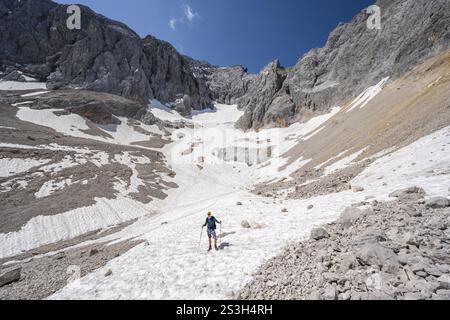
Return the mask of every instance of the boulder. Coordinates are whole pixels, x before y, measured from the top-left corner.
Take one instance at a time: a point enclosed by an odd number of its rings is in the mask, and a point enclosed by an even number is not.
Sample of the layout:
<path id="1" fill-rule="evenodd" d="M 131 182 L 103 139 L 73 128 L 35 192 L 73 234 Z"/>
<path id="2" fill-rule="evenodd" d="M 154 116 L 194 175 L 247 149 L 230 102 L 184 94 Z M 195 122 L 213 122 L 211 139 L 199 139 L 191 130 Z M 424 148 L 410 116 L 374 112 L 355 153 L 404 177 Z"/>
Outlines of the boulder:
<path id="1" fill-rule="evenodd" d="M 359 266 L 359 263 L 356 257 L 353 253 L 347 253 L 342 256 L 342 259 L 340 263 L 340 272 L 345 274 L 348 270 L 351 270 Z"/>
<path id="2" fill-rule="evenodd" d="M 20 267 L 16 267 L 14 268 L 5 270 L 0 272 L 0 287 L 7 285 L 20 280 L 22 268 Z"/>
<path id="3" fill-rule="evenodd" d="M 345 228 L 349 228 L 358 218 L 362 216 L 363 212 L 363 211 L 357 208 L 352 207 L 346 208 L 343 212 L 337 222 L 343 227 Z"/>
<path id="4" fill-rule="evenodd" d="M 361 192 L 363 192 L 365 189 L 363 187 L 359 186 L 353 186 L 352 189 L 352 191 L 356 193 Z"/>
<path id="5" fill-rule="evenodd" d="M 242 228 L 248 229 L 252 228 L 251 227 L 250 223 L 246 220 L 243 220 L 241 223 Z"/>
<path id="6" fill-rule="evenodd" d="M 397 190 L 388 195 L 390 196 L 388 197 L 395 198 L 400 198 L 411 195 L 425 195 L 425 191 L 422 188 L 414 186 L 415 187 L 410 187 L 405 189 Z"/>
<path id="7" fill-rule="evenodd" d="M 322 239 L 329 238 L 330 236 L 328 232 L 323 228 L 316 228 L 311 231 L 311 237 L 312 239 L 317 241 Z"/>
<path id="8" fill-rule="evenodd" d="M 435 209 L 444 208 L 450 207 L 450 200 L 444 197 L 435 197 L 427 201 L 426 202 L 426 207 L 429 208 Z"/>
<path id="9" fill-rule="evenodd" d="M 89 251 L 89 256 L 93 256 L 98 254 L 99 252 L 99 250 L 95 248 L 91 249 Z"/>
<path id="10" fill-rule="evenodd" d="M 356 252 L 356 256 L 359 262 L 364 265 L 371 266 L 376 266 L 380 267 L 384 271 L 388 273 L 396 273 L 400 266 L 397 256 L 393 250 L 385 247 L 377 243 L 370 243 L 365 245 Z"/>
<path id="11" fill-rule="evenodd" d="M 449 274 L 445 274 L 441 276 L 436 280 L 439 282 L 439 289 L 450 290 L 450 276 Z"/>
<path id="12" fill-rule="evenodd" d="M 338 291 L 335 284 L 327 284 L 327 285 L 325 288 L 323 295 L 322 295 L 324 300 L 337 300 L 338 298 Z"/>
<path id="13" fill-rule="evenodd" d="M 432 300 L 442 300 L 449 301 L 450 299 L 450 290 L 437 290 L 435 295 L 433 293 Z"/>

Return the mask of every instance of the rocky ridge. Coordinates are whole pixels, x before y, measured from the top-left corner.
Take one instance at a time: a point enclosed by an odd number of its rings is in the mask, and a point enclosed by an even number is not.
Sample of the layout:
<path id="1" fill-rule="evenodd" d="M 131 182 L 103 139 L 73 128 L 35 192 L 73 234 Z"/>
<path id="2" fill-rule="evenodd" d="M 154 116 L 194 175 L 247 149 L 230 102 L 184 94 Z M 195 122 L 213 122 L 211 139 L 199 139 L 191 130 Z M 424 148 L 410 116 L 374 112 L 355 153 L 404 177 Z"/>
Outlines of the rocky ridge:
<path id="1" fill-rule="evenodd" d="M 202 80 L 195 78 L 186 61 L 170 44 L 150 36 L 142 39 L 133 31 L 124 24 L 106 18 L 96 13 L 87 7 L 81 5 L 82 26 L 81 30 L 69 30 L 66 25 L 67 18 L 66 5 L 60 5 L 48 0 L 5 0 L 0 3 L 0 69 L 4 74 L 3 79 L 23 80 L 18 76 L 17 71 L 47 83 L 48 89 L 81 89 L 116 94 L 145 104 L 154 97 L 164 103 L 171 103 L 188 95 L 195 109 L 209 107 L 211 102 L 206 85 Z"/>
<path id="2" fill-rule="evenodd" d="M 251 84 L 247 92 L 239 102 L 239 106 L 245 110 L 245 114 L 238 124 L 241 129 L 254 129 L 273 124 L 280 126 L 288 125 L 328 111 L 332 107 L 338 105 L 344 106 L 369 87 L 388 77 L 392 80 L 397 78 L 413 67 L 431 56 L 448 49 L 450 41 L 450 3 L 445 0 L 397 0 L 393 1 L 379 0 L 374 3 L 381 8 L 381 30 L 367 28 L 369 15 L 365 10 L 354 17 L 350 23 L 341 23 L 330 35 L 325 47 L 313 49 L 302 57 L 295 66 L 287 69 L 282 68 L 277 61 L 270 63 L 256 78 Z"/>

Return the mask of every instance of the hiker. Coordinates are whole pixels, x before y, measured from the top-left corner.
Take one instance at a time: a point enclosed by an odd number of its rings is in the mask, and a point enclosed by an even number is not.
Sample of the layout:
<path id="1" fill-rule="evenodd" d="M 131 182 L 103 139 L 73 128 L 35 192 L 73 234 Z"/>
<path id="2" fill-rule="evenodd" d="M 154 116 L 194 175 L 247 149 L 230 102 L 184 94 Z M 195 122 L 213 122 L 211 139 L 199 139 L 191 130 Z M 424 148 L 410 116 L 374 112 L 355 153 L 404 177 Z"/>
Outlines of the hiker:
<path id="1" fill-rule="evenodd" d="M 208 212 L 207 217 L 205 223 L 203 226 L 203 229 L 206 225 L 207 227 L 207 232 L 209 240 L 209 247 L 208 251 L 212 251 L 212 239 L 214 239 L 214 242 L 215 250 L 219 250 L 217 246 L 217 244 L 216 223 L 222 224 L 222 222 L 217 220 L 213 215 L 212 212 Z"/>

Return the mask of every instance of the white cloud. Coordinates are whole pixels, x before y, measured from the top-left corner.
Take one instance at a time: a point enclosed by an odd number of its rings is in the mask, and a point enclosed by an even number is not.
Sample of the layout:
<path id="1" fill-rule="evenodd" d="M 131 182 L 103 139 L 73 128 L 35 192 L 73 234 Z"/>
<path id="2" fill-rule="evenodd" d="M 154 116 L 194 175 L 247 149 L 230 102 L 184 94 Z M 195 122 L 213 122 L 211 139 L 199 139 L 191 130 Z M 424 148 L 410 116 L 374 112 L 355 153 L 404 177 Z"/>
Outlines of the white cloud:
<path id="1" fill-rule="evenodd" d="M 193 9 L 189 4 L 185 3 L 181 4 L 182 15 L 176 18 L 171 18 L 168 23 L 168 25 L 173 31 L 177 30 L 177 27 L 183 25 L 192 25 L 192 24 L 195 19 L 199 19 L 201 18 L 198 12 Z"/>
<path id="2" fill-rule="evenodd" d="M 199 15 L 189 4 L 183 3 L 182 6 L 183 11 L 185 16 L 189 23 L 193 23 L 192 22 L 194 19 L 199 17 Z"/>
<path id="3" fill-rule="evenodd" d="M 175 18 L 171 18 L 169 21 L 169 27 L 173 30 L 175 31 L 176 29 L 177 19 Z"/>

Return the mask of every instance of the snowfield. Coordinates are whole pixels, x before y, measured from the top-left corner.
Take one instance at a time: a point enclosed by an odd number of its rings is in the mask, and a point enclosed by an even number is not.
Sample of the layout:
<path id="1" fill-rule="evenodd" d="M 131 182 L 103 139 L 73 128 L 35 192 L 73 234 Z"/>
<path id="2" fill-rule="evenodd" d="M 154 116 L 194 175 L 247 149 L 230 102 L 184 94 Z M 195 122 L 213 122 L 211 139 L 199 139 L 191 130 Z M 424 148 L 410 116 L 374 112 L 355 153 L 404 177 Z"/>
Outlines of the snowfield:
<path id="1" fill-rule="evenodd" d="M 76 114 L 62 115 L 57 116 L 54 112 L 62 110 L 55 109 L 35 110 L 28 107 L 20 107 L 17 116 L 20 120 L 51 128 L 66 135 L 75 137 L 91 139 L 103 142 L 124 145 L 131 145 L 135 142 L 139 142 L 149 140 L 149 136 L 137 131 L 127 123 L 128 119 L 120 116 L 121 124 L 117 125 L 97 125 L 98 129 L 111 137 L 107 137 L 91 135 L 85 132 L 90 129 L 84 118 Z M 152 134 L 161 134 L 161 131 L 154 125 L 152 126 L 141 124 L 141 128 Z"/>
<path id="2" fill-rule="evenodd" d="M 289 243 L 307 239 L 312 228 L 335 220 L 346 207 L 370 196 L 385 201 L 391 191 L 416 185 L 423 187 L 429 196 L 448 195 L 448 182 L 450 178 L 450 127 L 445 128 L 402 149 L 381 157 L 351 182 L 364 187 L 366 191 L 357 193 L 349 191 L 303 200 L 283 200 L 259 197 L 249 191 L 253 184 L 291 174 L 310 160 L 300 158 L 292 165 L 280 170 L 288 161 L 281 156 L 296 144 L 299 139 L 305 139 L 325 125 L 341 108 L 336 108 L 330 114 L 284 129 L 273 129 L 244 133 L 233 128 L 233 124 L 241 112 L 235 106 L 217 105 L 215 112 L 195 113 L 189 121 L 194 124 L 194 129 L 175 130 L 172 135 L 174 142 L 163 149 L 170 165 L 177 174 L 174 180 L 180 187 L 170 190 L 168 199 L 150 203 L 155 215 L 144 215 L 135 223 L 115 234 L 102 239 L 120 241 L 128 239 L 141 239 L 147 241 L 125 254 L 109 262 L 107 266 L 71 283 L 49 299 L 218 299 L 229 298 L 247 283 L 260 265 L 277 254 Z M 207 240 L 204 234 L 200 243 L 201 226 L 209 210 L 215 212 L 218 219 L 223 221 L 221 251 L 206 254 Z M 140 211 L 139 205 L 128 199 L 125 192 L 112 203 L 107 204 L 101 218 L 109 219 L 109 213 L 115 216 L 117 207 L 131 216 Z M 163 119 L 180 120 L 179 115 L 158 105 L 152 109 Z M 351 155 L 336 164 L 326 163 L 328 173 L 351 164 L 357 156 Z M 245 229 L 240 225 L 243 220 L 249 221 L 253 228 Z M 80 218 L 87 224 L 87 217 L 75 217 L 71 214 L 75 223 Z M 270 148 L 272 156 L 265 158 L 264 154 Z M 107 270 L 112 270 L 112 276 L 104 277 Z M 52 216 L 55 224 L 65 225 Z M 315 208 L 306 210 L 311 203 Z M 88 216 L 94 220 L 100 217 Z"/>
<path id="3" fill-rule="evenodd" d="M 10 81 L 6 81 L 0 80 L 0 90 L 8 90 L 12 91 L 27 90 L 46 89 L 46 83 L 34 82 L 24 82 Z"/>

